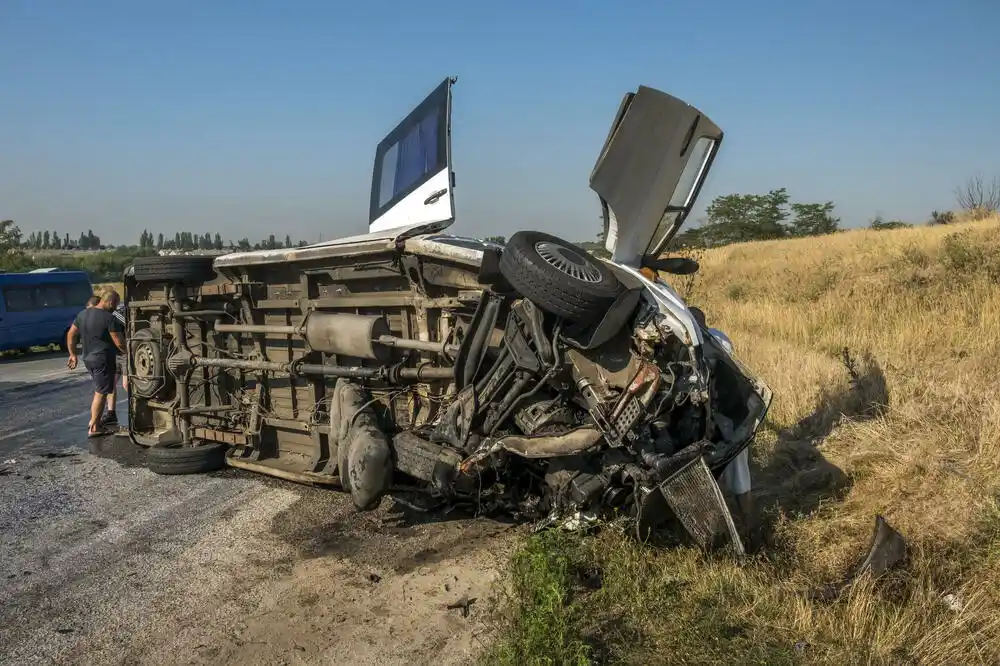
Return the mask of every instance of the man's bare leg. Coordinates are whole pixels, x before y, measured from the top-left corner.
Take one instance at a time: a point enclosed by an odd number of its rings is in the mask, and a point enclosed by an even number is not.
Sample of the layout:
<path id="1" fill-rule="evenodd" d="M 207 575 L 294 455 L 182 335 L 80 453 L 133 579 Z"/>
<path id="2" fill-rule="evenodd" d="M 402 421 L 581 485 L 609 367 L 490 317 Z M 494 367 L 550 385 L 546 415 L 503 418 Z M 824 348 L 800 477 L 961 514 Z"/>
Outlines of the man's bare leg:
<path id="1" fill-rule="evenodd" d="M 92 433 L 97 432 L 100 427 L 100 423 L 103 411 L 107 400 L 107 396 L 95 392 L 93 398 L 91 408 L 91 416 L 88 433 Z"/>

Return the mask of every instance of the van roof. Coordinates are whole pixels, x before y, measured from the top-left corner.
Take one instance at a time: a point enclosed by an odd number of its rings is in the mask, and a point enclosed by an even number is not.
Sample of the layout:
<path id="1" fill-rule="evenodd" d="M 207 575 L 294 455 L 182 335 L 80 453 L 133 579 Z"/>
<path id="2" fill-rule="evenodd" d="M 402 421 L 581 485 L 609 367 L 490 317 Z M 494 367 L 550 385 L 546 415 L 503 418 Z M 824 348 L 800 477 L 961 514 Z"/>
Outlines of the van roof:
<path id="1" fill-rule="evenodd" d="M 17 285 L 47 284 L 60 283 L 90 282 L 88 274 L 84 271 L 71 270 L 73 271 L 54 271 L 41 273 L 37 272 L 19 273 L 0 273 L 0 284 Z"/>

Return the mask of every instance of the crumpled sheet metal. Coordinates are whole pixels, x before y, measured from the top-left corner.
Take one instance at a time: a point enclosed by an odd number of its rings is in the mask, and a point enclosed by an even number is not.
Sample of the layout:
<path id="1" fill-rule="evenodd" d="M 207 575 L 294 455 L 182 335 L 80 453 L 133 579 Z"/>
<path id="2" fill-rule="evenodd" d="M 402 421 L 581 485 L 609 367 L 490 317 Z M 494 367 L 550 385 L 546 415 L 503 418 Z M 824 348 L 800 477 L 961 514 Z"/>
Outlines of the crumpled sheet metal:
<path id="1" fill-rule="evenodd" d="M 833 600 L 849 588 L 863 575 L 867 572 L 876 580 L 893 568 L 905 561 L 907 554 L 907 546 L 904 537 L 888 523 L 882 515 L 876 515 L 873 533 L 866 555 L 846 578 L 838 582 L 824 584 L 817 589 L 809 590 L 807 596 L 813 599 L 829 601 Z"/>

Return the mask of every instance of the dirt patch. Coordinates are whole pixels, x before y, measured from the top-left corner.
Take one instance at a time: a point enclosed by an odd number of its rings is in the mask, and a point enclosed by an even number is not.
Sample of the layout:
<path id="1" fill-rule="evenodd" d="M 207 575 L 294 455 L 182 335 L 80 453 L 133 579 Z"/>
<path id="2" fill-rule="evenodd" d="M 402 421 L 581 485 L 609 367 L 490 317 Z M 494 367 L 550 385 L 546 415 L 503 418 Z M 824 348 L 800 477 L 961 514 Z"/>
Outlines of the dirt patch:
<path id="1" fill-rule="evenodd" d="M 390 571 L 401 575 L 433 564 L 444 564 L 487 546 L 490 540 L 513 529 L 514 524 L 458 512 L 418 512 L 391 500 L 386 500 L 378 512 L 356 513 L 343 493 L 322 489 L 308 489 L 301 499 L 274 519 L 273 532 L 307 559 L 331 557 L 348 560 L 383 574 Z"/>
<path id="2" fill-rule="evenodd" d="M 319 557 L 298 563 L 290 576 L 272 586 L 268 595 L 229 641 L 201 644 L 196 663 L 267 664 L 293 663 L 393 664 L 471 664 L 479 648 L 485 603 L 471 603 L 467 618 L 459 608 L 448 608 L 468 599 L 485 600 L 494 579 L 495 563 L 492 555 L 480 549 L 399 575 L 391 570 L 384 575 L 375 574 L 360 562 Z M 186 659 L 176 663 L 192 663 Z"/>
<path id="3" fill-rule="evenodd" d="M 500 563 L 513 542 L 514 530 L 510 524 L 462 515 L 417 514 L 388 499 L 377 512 L 356 514 L 346 494 L 331 490 L 304 487 L 265 478 L 260 483 L 277 488 L 294 487 L 301 496 L 272 518 L 269 532 L 261 533 L 259 553 L 241 562 L 239 578 L 255 578 L 258 582 L 214 603 L 237 610 L 238 622 L 214 609 L 200 610 L 196 627 L 186 620 L 174 637 L 151 638 L 130 663 L 189 664 L 452 664 L 472 663 L 481 647 L 489 595 Z"/>

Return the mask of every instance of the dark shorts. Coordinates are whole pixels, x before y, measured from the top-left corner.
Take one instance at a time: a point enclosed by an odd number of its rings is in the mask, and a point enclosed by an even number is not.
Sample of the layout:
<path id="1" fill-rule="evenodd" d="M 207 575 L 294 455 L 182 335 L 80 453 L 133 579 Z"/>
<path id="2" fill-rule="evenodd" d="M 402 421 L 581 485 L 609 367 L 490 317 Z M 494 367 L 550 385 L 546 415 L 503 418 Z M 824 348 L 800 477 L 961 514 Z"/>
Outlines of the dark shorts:
<path id="1" fill-rule="evenodd" d="M 93 379 L 95 393 L 103 395 L 109 395 L 115 391 L 116 373 L 116 365 L 113 358 L 84 358 L 84 364 Z"/>

